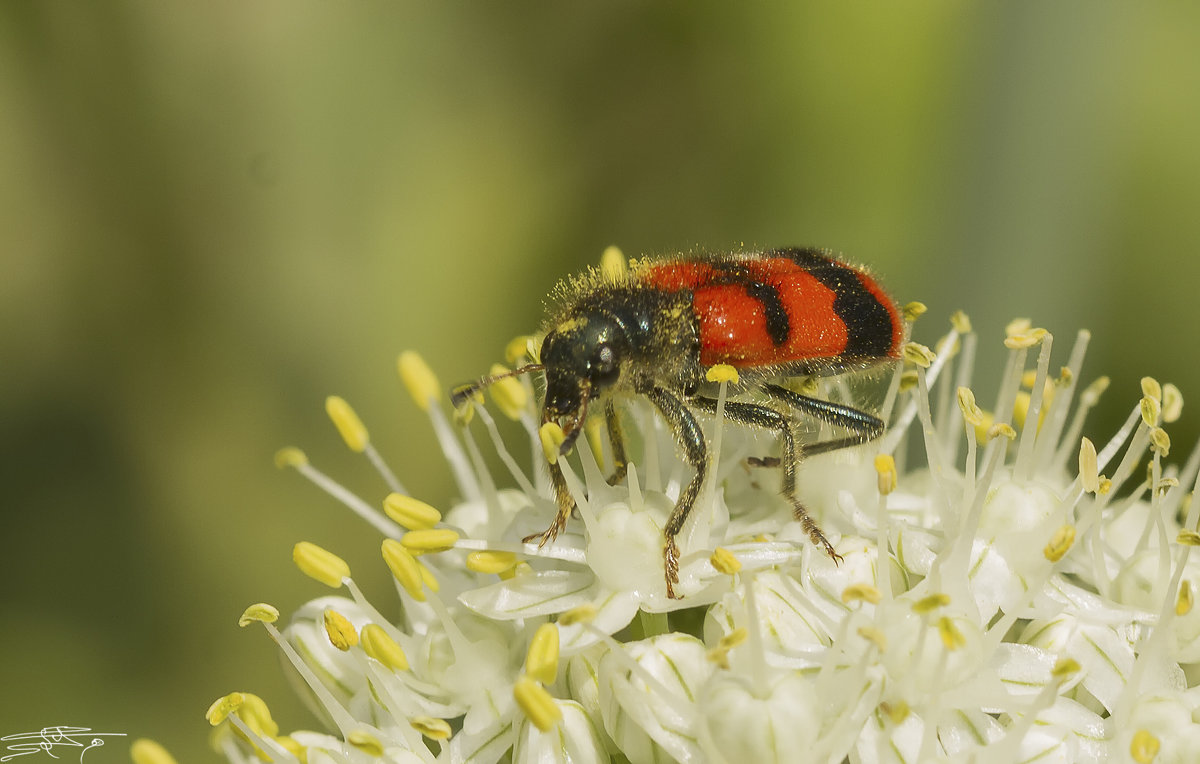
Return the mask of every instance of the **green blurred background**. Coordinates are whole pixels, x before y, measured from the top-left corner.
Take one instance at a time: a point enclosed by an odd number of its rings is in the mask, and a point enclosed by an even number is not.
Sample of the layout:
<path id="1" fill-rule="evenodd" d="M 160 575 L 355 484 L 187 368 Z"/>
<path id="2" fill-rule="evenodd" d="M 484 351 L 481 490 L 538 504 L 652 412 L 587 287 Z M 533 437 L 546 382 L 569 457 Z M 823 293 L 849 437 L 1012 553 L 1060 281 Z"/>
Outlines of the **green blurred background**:
<path id="1" fill-rule="evenodd" d="M 424 419 L 401 391 L 393 367 L 400 349 L 418 348 L 448 384 L 484 372 L 509 338 L 535 326 L 550 286 L 617 243 L 629 254 L 806 244 L 832 247 L 872 266 L 900 299 L 929 303 L 917 338 L 931 342 L 954 309 L 967 308 L 988 343 L 982 368 L 998 369 L 1003 323 L 1022 314 L 1058 333 L 1061 357 L 1078 327 L 1095 332 L 1084 376 L 1110 373 L 1115 383 L 1089 430 L 1103 438 L 1137 401 L 1139 376 L 1150 374 L 1200 396 L 1197 306 L 1200 233 L 1200 5 L 1093 3 L 498 4 L 257 1 L 52 3 L 11 1 L 0 5 L 0 315 L 4 594 L 0 605 L 0 736 L 63 723 L 159 738 L 183 760 L 206 760 L 204 708 L 235 688 L 263 694 L 285 730 L 313 723 L 287 688 L 268 638 L 235 625 L 244 606 L 265 599 L 287 612 L 323 590 L 291 566 L 292 543 L 310 538 L 344 555 L 377 601 L 394 603 L 375 534 L 270 459 L 279 445 L 301 445 L 318 465 L 374 498 L 382 490 L 365 463 L 344 450 L 321 410 L 325 395 L 340 392 L 356 406 L 402 479 L 416 495 L 444 506 L 453 491 Z M 1200 432 L 1192 403 L 1172 432 L 1180 458 Z M 986 373 L 977 386 L 985 402 L 996 388 Z"/>

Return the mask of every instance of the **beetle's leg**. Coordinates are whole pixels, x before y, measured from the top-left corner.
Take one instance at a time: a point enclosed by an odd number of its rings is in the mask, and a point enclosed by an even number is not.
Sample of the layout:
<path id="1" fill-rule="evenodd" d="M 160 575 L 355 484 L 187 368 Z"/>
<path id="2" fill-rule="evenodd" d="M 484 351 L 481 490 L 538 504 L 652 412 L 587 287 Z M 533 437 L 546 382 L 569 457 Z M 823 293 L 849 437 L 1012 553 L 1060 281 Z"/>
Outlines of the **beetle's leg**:
<path id="1" fill-rule="evenodd" d="M 667 595 L 671 598 L 678 598 L 674 591 L 673 585 L 678 582 L 679 554 L 676 537 L 694 506 L 706 476 L 708 463 L 707 449 L 703 432 L 685 403 L 674 394 L 660 387 L 654 387 L 646 394 L 660 412 L 671 428 L 684 451 L 685 458 L 696 470 L 695 475 L 684 488 L 664 527 L 664 560 Z"/>
<path id="2" fill-rule="evenodd" d="M 561 466 L 556 462 L 548 465 L 557 505 L 557 513 L 551 524 L 544 532 L 532 534 L 522 539 L 524 543 L 531 543 L 537 541 L 539 548 L 554 540 L 564 528 L 568 519 L 575 508 L 575 501 L 571 495 L 563 474 Z"/>
<path id="3" fill-rule="evenodd" d="M 878 418 L 858 409 L 824 400 L 802 395 L 776 384 L 763 384 L 762 388 L 768 395 L 787 404 L 796 411 L 849 431 L 853 434 L 851 438 L 845 438 L 830 442 L 846 443 L 834 447 L 822 449 L 822 452 L 854 444 L 865 443 L 878 437 L 884 432 L 884 422 Z M 810 447 L 806 447 L 802 450 L 807 454 L 811 454 Z"/>
<path id="4" fill-rule="evenodd" d="M 611 446 L 614 465 L 614 473 L 607 479 L 608 485 L 615 485 L 621 482 L 627 475 L 627 459 L 624 446 L 624 438 L 622 428 L 616 408 L 611 399 L 606 406 L 606 420 L 608 436 Z"/>
<path id="5" fill-rule="evenodd" d="M 783 470 L 781 493 L 793 504 L 794 516 L 809 536 L 814 545 L 823 548 L 836 563 L 843 559 L 834 549 L 796 495 L 796 477 L 797 453 L 791 420 L 783 414 L 769 407 L 751 403 L 725 401 L 724 414 L 731 421 L 776 431 L 780 436 L 784 447 L 780 464 Z M 711 398 L 695 398 L 690 401 L 703 410 L 716 413 L 717 401 Z"/>

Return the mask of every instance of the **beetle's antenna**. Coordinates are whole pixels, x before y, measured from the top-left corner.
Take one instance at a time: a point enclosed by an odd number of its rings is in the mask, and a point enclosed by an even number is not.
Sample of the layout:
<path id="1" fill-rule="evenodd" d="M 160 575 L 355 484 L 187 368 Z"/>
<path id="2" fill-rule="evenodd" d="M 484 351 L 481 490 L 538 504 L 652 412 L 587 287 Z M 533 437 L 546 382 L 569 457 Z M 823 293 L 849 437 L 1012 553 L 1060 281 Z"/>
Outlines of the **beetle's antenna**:
<path id="1" fill-rule="evenodd" d="M 511 377 L 542 370 L 546 367 L 542 364 L 529 364 L 500 374 L 485 376 L 471 383 L 461 385 L 451 390 L 451 404 L 456 409 L 461 407 L 472 397 L 495 382 Z"/>

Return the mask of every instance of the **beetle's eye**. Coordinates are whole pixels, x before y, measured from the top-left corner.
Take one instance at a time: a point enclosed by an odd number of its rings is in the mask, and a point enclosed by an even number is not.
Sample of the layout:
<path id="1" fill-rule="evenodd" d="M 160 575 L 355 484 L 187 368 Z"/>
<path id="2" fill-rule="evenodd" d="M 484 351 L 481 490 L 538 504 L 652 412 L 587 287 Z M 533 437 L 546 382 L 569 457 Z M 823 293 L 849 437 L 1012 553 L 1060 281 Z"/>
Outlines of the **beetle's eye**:
<path id="1" fill-rule="evenodd" d="M 606 384 L 615 381 L 618 371 L 616 354 L 611 346 L 606 343 L 598 347 L 591 363 L 591 375 L 593 383 Z"/>

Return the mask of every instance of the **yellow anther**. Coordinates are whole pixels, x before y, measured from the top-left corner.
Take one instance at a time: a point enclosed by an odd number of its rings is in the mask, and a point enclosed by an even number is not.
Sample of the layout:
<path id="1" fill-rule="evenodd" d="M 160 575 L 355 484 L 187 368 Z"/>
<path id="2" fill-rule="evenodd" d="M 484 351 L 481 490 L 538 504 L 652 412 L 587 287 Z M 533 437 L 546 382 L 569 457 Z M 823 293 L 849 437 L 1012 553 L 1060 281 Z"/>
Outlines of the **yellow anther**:
<path id="1" fill-rule="evenodd" d="M 990 436 L 990 432 L 995 420 L 994 415 L 990 412 L 985 410 L 981 410 L 982 418 L 980 423 L 974 426 L 974 432 L 977 443 L 982 444 L 986 444 Z"/>
<path id="2" fill-rule="evenodd" d="M 1163 389 L 1160 383 L 1152 377 L 1146 376 L 1141 378 L 1140 383 L 1141 388 L 1144 397 L 1148 397 L 1153 398 L 1161 403 L 1163 399 Z"/>
<path id="3" fill-rule="evenodd" d="M 969 317 L 963 310 L 958 310 L 953 313 L 950 319 L 952 328 L 961 335 L 969 334 L 972 330 L 972 325 Z"/>
<path id="4" fill-rule="evenodd" d="M 900 700 L 894 703 L 884 702 L 880 704 L 880 710 L 886 715 L 893 725 L 900 725 L 906 720 L 910 713 L 910 707 L 905 701 Z"/>
<path id="5" fill-rule="evenodd" d="M 1165 477 L 1158 481 L 1155 487 L 1156 493 L 1160 496 L 1165 496 L 1171 489 L 1179 486 L 1180 484 L 1177 478 L 1171 477 Z"/>
<path id="6" fill-rule="evenodd" d="M 928 368 L 936 358 L 936 354 L 928 347 L 919 343 L 913 342 L 906 342 L 902 348 L 902 357 L 907 363 L 924 368 Z"/>
<path id="7" fill-rule="evenodd" d="M 1177 543 L 1188 546 L 1200 546 L 1200 534 L 1193 530 L 1183 529 L 1178 532 L 1176 540 Z"/>
<path id="8" fill-rule="evenodd" d="M 372 623 L 363 627 L 360 633 L 360 644 L 367 655 L 394 671 L 403 671 L 409 669 L 409 662 L 400 645 L 379 625 Z"/>
<path id="9" fill-rule="evenodd" d="M 562 626 L 568 626 L 580 623 L 589 623 L 593 621 L 597 615 L 597 610 L 595 606 L 591 604 L 584 604 L 568 610 L 562 613 L 559 617 L 557 623 Z"/>
<path id="10" fill-rule="evenodd" d="M 1154 427 L 1150 432 L 1151 450 L 1163 457 L 1169 454 L 1171 444 L 1169 435 L 1160 427 Z"/>
<path id="11" fill-rule="evenodd" d="M 1031 396 L 1028 392 L 1022 391 L 1018 391 L 1015 396 L 1013 410 L 1014 415 L 1013 419 L 1016 426 L 1024 429 L 1025 421 L 1031 401 Z"/>
<path id="12" fill-rule="evenodd" d="M 990 441 L 998 437 L 1004 437 L 1010 440 L 1014 440 L 1016 436 L 1016 431 L 1009 425 L 1005 423 L 998 423 L 991 426 L 987 432 L 986 439 Z"/>
<path id="13" fill-rule="evenodd" d="M 507 342 L 504 353 L 506 361 L 510 364 L 515 365 L 529 356 L 528 350 L 532 339 L 529 335 L 520 335 Z"/>
<path id="14" fill-rule="evenodd" d="M 873 604 L 878 604 L 881 599 L 881 593 L 875 586 L 864 583 L 856 583 L 848 586 L 844 589 L 841 595 L 842 603 L 847 604 L 857 601 L 864 601 Z"/>
<path id="15" fill-rule="evenodd" d="M 228 716 L 239 708 L 245 702 L 246 694 L 239 692 L 233 692 L 214 701 L 206 712 L 205 717 L 211 726 L 216 726 L 225 720 Z"/>
<path id="16" fill-rule="evenodd" d="M 339 650 L 345 652 L 358 644 L 358 634 L 356 629 L 345 616 L 332 609 L 326 609 L 323 614 L 323 624 L 331 644 Z"/>
<path id="17" fill-rule="evenodd" d="M 545 422 L 539 429 L 539 437 L 541 442 L 543 453 L 548 463 L 556 464 L 560 454 L 560 450 L 565 439 L 565 434 L 560 425 L 554 422 Z"/>
<path id="18" fill-rule="evenodd" d="M 554 699 L 544 687 L 533 679 L 527 676 L 522 676 L 515 683 L 513 692 L 515 700 L 530 722 L 542 732 L 546 732 L 555 727 L 562 717 L 562 712 Z"/>
<path id="19" fill-rule="evenodd" d="M 1039 344 L 1048 333 L 1045 329 L 1035 328 L 1020 332 L 1009 334 L 1004 341 L 1005 346 L 1011 349 L 1031 348 Z"/>
<path id="20" fill-rule="evenodd" d="M 355 452 L 360 453 L 365 450 L 369 442 L 368 432 L 361 420 L 351 406 L 342 398 L 338 396 L 327 396 L 325 403 L 326 413 L 330 418 L 348 447 Z"/>
<path id="21" fill-rule="evenodd" d="M 398 493 L 391 493 L 384 499 L 383 506 L 386 515 L 398 524 L 409 530 L 429 530 L 441 522 L 442 516 L 438 510 L 430 505 L 413 497 Z"/>
<path id="22" fill-rule="evenodd" d="M 510 580 L 532 572 L 532 567 L 527 561 L 521 561 L 506 570 L 502 571 L 498 574 L 502 580 Z"/>
<path id="23" fill-rule="evenodd" d="M 1099 495 L 1106 495 L 1111 491 L 1113 484 L 1111 480 L 1103 475 L 1100 475 L 1099 480 L 1099 485 L 1097 493 Z"/>
<path id="24" fill-rule="evenodd" d="M 385 749 L 384 745 L 377 737 L 365 730 L 359 729 L 350 732 L 346 737 L 345 741 L 356 749 L 372 757 L 378 758 L 383 756 Z"/>
<path id="25" fill-rule="evenodd" d="M 961 386 L 957 388 L 957 400 L 965 422 L 975 427 L 980 426 L 984 420 L 984 414 L 977 404 L 972 389 Z"/>
<path id="26" fill-rule="evenodd" d="M 308 464 L 308 460 L 306 455 L 301 449 L 294 447 L 286 447 L 279 450 L 275 453 L 274 460 L 276 466 L 281 469 L 288 468 L 298 468 Z"/>
<path id="27" fill-rule="evenodd" d="M 1074 375 L 1069 367 L 1063 366 L 1060 370 L 1059 374 L 1055 381 L 1055 385 L 1062 387 L 1069 385 L 1073 381 Z"/>
<path id="28" fill-rule="evenodd" d="M 410 719 L 410 725 L 424 736 L 433 740 L 446 740 L 451 736 L 452 730 L 449 724 L 444 720 L 437 718 L 426 716 L 417 716 Z"/>
<path id="29" fill-rule="evenodd" d="M 299 542 L 293 548 L 293 560 L 301 572 L 318 581 L 336 589 L 342 587 L 342 580 L 350 576 L 350 569 L 348 565 L 343 559 L 323 548 L 310 542 Z"/>
<path id="30" fill-rule="evenodd" d="M 727 364 L 716 364 L 708 369 L 705 376 L 707 381 L 717 383 L 727 383 L 733 385 L 738 384 L 740 377 L 736 368 Z"/>
<path id="31" fill-rule="evenodd" d="M 628 273 L 629 267 L 628 260 L 618 247 L 610 245 L 602 253 L 600 261 L 600 271 L 605 281 L 619 281 Z"/>
<path id="32" fill-rule="evenodd" d="M 914 322 L 921 316 L 927 312 L 928 308 L 924 303 L 917 301 L 913 301 L 906 304 L 902 307 L 902 314 L 905 321 L 910 324 Z"/>
<path id="33" fill-rule="evenodd" d="M 510 376 L 494 382 L 490 388 L 491 397 L 503 414 L 511 420 L 518 420 L 525 411 L 529 401 L 529 397 L 526 389 L 515 376 Z M 499 364 L 494 364 L 488 372 L 492 375 L 498 375 L 506 373 L 510 370 Z"/>
<path id="34" fill-rule="evenodd" d="M 256 622 L 269 623 L 273 623 L 277 621 L 280 615 L 278 609 L 266 603 L 257 603 L 248 607 L 243 613 L 239 619 L 238 623 L 239 627 L 244 627 Z"/>
<path id="35" fill-rule="evenodd" d="M 1161 405 L 1158 399 L 1148 396 L 1144 396 L 1140 402 L 1140 410 L 1142 421 L 1149 427 L 1154 427 L 1158 425 L 1160 414 L 1161 416 Z"/>
<path id="36" fill-rule="evenodd" d="M 1020 380 L 1020 385 L 1027 389 L 1032 389 L 1036 381 L 1037 371 L 1033 369 L 1031 369 L 1024 372 L 1023 373 Z"/>
<path id="37" fill-rule="evenodd" d="M 517 556 L 511 552 L 486 550 L 488 551 L 475 551 L 468 554 L 465 563 L 466 568 L 477 573 L 490 574 L 500 574 L 514 567 L 517 562 Z"/>
<path id="38" fill-rule="evenodd" d="M 915 613 L 922 614 L 927 614 L 947 605 L 951 602 L 948 594 L 942 593 L 936 593 L 922 598 L 912 604 L 912 609 Z"/>
<path id="39" fill-rule="evenodd" d="M 1175 609 L 1176 615 L 1181 616 L 1188 614 L 1193 607 L 1193 597 L 1190 580 L 1184 578 L 1180 583 Z"/>
<path id="40" fill-rule="evenodd" d="M 1178 387 L 1171 383 L 1168 383 L 1162 386 L 1162 416 L 1163 422 L 1169 424 L 1178 420 L 1181 416 L 1183 405 L 1183 397 Z"/>
<path id="41" fill-rule="evenodd" d="M 1094 445 L 1089 438 L 1082 438 L 1078 461 L 1079 473 L 1084 491 L 1095 494 L 1099 489 L 1099 479 L 1097 453 Z"/>
<path id="42" fill-rule="evenodd" d="M 458 407 L 453 410 L 452 415 L 454 423 L 465 428 L 473 419 L 475 415 L 475 404 L 482 405 L 483 401 L 483 397 L 482 392 L 476 392 L 463 400 Z"/>
<path id="43" fill-rule="evenodd" d="M 913 389 L 918 386 L 918 376 L 916 372 L 911 370 L 909 371 L 902 372 L 898 388 L 899 392 L 905 392 Z"/>
<path id="44" fill-rule="evenodd" d="M 938 631 L 944 645 L 947 649 L 952 651 L 960 649 L 966 645 L 966 637 L 951 618 L 943 616 L 938 620 Z"/>
<path id="45" fill-rule="evenodd" d="M 1032 327 L 1032 320 L 1028 318 L 1015 318 L 1006 325 L 1004 330 L 1006 336 L 1011 336 L 1028 332 Z"/>
<path id="46" fill-rule="evenodd" d="M 528 648 L 525 664 L 525 673 L 530 677 L 544 684 L 550 684 L 554 682 L 557 676 L 559 665 L 559 629 L 554 623 L 543 623 L 536 630 Z"/>
<path id="47" fill-rule="evenodd" d="M 1158 738 L 1145 729 L 1139 729 L 1134 733 L 1130 747 L 1130 755 L 1137 764 L 1152 764 L 1159 752 L 1161 743 Z"/>
<path id="48" fill-rule="evenodd" d="M 738 573 L 742 567 L 741 563 L 732 552 L 723 547 L 717 547 L 710 557 L 710 562 L 715 569 L 719 572 L 726 575 L 732 576 Z"/>
<path id="49" fill-rule="evenodd" d="M 605 423 L 603 419 L 599 417 L 590 417 L 585 420 L 584 427 L 584 436 L 592 453 L 595 457 L 599 467 L 602 458 L 603 450 Z"/>
<path id="50" fill-rule="evenodd" d="M 426 596 L 423 589 L 423 579 L 418 562 L 404 547 L 400 542 L 393 539 L 386 539 L 382 542 L 381 550 L 385 562 L 396 579 L 413 598 L 419 601 L 426 601 Z"/>
<path id="51" fill-rule="evenodd" d="M 719 646 L 707 650 L 705 656 L 706 660 L 716 665 L 723 670 L 729 670 L 731 666 L 729 661 L 728 650 Z"/>
<path id="52" fill-rule="evenodd" d="M 415 555 L 420 554 L 441 552 L 452 548 L 459 539 L 459 533 L 447 528 L 435 529 L 411 530 L 402 536 L 401 543 L 409 552 Z"/>
<path id="53" fill-rule="evenodd" d="M 1051 539 L 1044 548 L 1043 553 L 1046 559 L 1052 562 L 1058 562 L 1065 556 L 1073 544 L 1076 536 L 1076 528 L 1072 525 L 1067 524 L 1059 527 L 1054 533 Z"/>
<path id="54" fill-rule="evenodd" d="M 888 495 L 894 491 L 898 484 L 898 475 L 894 459 L 890 454 L 878 454 L 874 459 L 874 467 L 877 473 L 877 487 L 880 495 Z"/>
<path id="55" fill-rule="evenodd" d="M 740 645 L 748 640 L 749 636 L 748 630 L 744 627 L 738 627 L 729 633 L 721 637 L 718 644 L 721 649 L 729 650 Z"/>
<path id="56" fill-rule="evenodd" d="M 428 410 L 431 404 L 441 400 L 441 386 L 433 372 L 419 354 L 410 350 L 400 354 L 397 361 L 397 367 L 400 378 L 416 404 L 423 410 Z"/>
<path id="57" fill-rule="evenodd" d="M 885 634 L 878 628 L 871 626 L 864 626 L 857 629 L 857 633 L 862 637 L 873 643 L 881 652 L 886 652 L 887 646 L 887 640 Z"/>
<path id="58" fill-rule="evenodd" d="M 177 760 L 161 745 L 155 741 L 147 738 L 140 738 L 131 743 L 130 756 L 133 764 L 177 764 Z"/>
<path id="59" fill-rule="evenodd" d="M 1080 671 L 1082 666 L 1074 659 L 1069 657 L 1065 657 L 1057 660 L 1055 664 L 1052 668 L 1051 675 L 1056 678 L 1064 678 Z"/>

